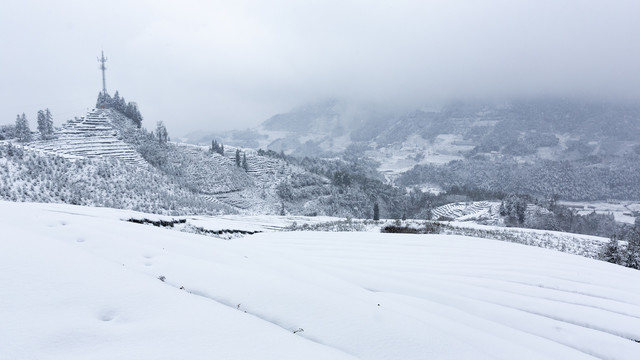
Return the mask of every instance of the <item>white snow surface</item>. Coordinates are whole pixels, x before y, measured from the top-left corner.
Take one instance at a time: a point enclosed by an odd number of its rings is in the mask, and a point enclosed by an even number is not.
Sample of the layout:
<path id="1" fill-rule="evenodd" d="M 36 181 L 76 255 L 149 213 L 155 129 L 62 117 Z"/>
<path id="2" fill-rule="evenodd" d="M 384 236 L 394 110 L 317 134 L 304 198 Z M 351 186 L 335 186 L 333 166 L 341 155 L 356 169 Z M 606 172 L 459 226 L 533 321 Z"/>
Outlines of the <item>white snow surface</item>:
<path id="1" fill-rule="evenodd" d="M 267 232 L 229 241 L 122 221 L 132 215 L 130 211 L 62 205 L 0 202 L 0 359 L 510 359 L 639 359 L 640 341 L 640 271 L 590 259 L 539 248 L 491 240 L 449 235 L 420 235 L 365 233 Z"/>
<path id="2" fill-rule="evenodd" d="M 634 212 L 640 211 L 640 204 L 635 201 L 615 201 L 607 202 L 603 201 L 599 202 L 580 202 L 560 201 L 561 205 L 569 206 L 576 210 L 579 215 L 586 215 L 592 212 L 595 212 L 601 214 L 613 214 L 616 221 L 622 223 L 633 224 L 635 221 Z"/>

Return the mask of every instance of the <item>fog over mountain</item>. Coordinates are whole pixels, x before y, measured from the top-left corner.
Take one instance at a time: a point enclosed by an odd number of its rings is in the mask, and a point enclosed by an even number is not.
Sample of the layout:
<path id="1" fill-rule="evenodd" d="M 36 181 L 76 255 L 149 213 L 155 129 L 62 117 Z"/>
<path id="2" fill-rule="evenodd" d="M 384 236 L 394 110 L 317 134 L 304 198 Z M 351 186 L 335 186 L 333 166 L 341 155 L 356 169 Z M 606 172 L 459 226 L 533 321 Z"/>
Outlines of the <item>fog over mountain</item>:
<path id="1" fill-rule="evenodd" d="M 219 131 L 252 127 L 271 116 L 312 101 L 333 97 L 406 109 L 443 103 L 453 98 L 499 99 L 505 97 L 543 95 L 633 100 L 640 98 L 640 54 L 640 26 L 637 21 L 640 4 L 636 1 L 503 1 L 334 1 L 310 2 L 211 1 L 189 0 L 178 3 L 169 2 L 113 0 L 106 5 L 91 1 L 65 0 L 54 2 L 30 0 L 5 2 L 0 13 L 0 42 L 3 53 L 0 63 L 0 124 L 12 123 L 18 113 L 25 112 L 33 124 L 37 109 L 50 107 L 58 124 L 84 113 L 102 86 L 96 58 L 103 48 L 107 57 L 107 89 L 112 93 L 117 89 L 136 101 L 149 122 L 163 121 L 171 133 L 178 135 L 196 130 Z"/>
<path id="2" fill-rule="evenodd" d="M 640 51 L 640 0 L 460 0 L 184 1 L 3 0 L 0 15 L 0 284 L 0 358 L 90 359 L 445 359 L 638 359 L 640 348 Z"/>

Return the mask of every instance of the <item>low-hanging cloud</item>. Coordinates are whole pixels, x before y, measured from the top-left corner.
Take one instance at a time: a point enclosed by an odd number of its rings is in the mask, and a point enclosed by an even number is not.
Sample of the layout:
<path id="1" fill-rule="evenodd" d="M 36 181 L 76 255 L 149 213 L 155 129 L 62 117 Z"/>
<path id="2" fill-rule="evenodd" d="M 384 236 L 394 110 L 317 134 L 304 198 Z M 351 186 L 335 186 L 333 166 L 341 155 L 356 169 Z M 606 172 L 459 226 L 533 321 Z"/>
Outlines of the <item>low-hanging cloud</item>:
<path id="1" fill-rule="evenodd" d="M 217 131 L 254 125 L 272 114 L 309 101 L 330 97 L 392 105 L 415 106 L 465 97 L 481 98 L 544 95 L 603 97 L 609 99 L 639 100 L 640 96 L 640 25 L 636 20 L 640 5 L 635 1 L 560 0 L 556 1 L 320 1 L 316 2 L 284 1 L 271 2 L 253 1 L 113 1 L 109 3 L 65 0 L 52 3 L 45 1 L 11 2 L 0 15 L 0 40 L 4 49 L 0 62 L 2 89 L 0 96 L 0 123 L 11 123 L 17 113 L 26 112 L 33 122 L 37 109 L 50 107 L 59 122 L 81 114 L 93 103 L 102 83 L 95 58 L 103 47 L 108 58 L 107 87 L 112 94 L 117 88 L 128 100 L 138 101 L 148 128 L 156 121 L 165 121 L 171 133 L 181 134 L 198 128 Z"/>

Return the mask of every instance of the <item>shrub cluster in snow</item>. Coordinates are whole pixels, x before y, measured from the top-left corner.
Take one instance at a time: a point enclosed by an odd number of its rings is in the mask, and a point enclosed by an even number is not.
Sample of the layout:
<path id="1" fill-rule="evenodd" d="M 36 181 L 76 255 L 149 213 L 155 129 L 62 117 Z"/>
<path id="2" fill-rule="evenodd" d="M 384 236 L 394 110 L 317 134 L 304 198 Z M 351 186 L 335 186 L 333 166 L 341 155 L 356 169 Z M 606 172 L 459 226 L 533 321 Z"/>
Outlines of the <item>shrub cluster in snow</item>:
<path id="1" fill-rule="evenodd" d="M 348 219 L 325 222 L 314 224 L 292 225 L 285 229 L 292 231 L 325 231 L 329 232 L 352 231 L 379 231 L 389 233 L 424 234 L 441 234 L 458 235 L 503 241 L 545 248 L 601 260 L 601 254 L 606 243 L 606 239 L 589 236 L 550 231 L 534 230 L 515 228 L 506 228 L 468 224 L 433 221 L 401 220 L 383 220 L 379 221 L 352 219 Z"/>
<path id="2" fill-rule="evenodd" d="M 98 160 L 82 159 L 72 160 L 57 156 L 29 151 L 9 143 L 0 146 L 0 198 L 13 201 L 53 202 L 128 209 L 154 213 L 179 214 L 214 214 L 230 210 L 221 205 L 210 202 L 176 183 L 152 168 L 146 168 L 125 164 L 116 160 Z"/>
<path id="3" fill-rule="evenodd" d="M 635 224 L 624 228 L 619 232 L 613 235 L 610 240 L 602 250 L 600 259 L 613 263 L 640 270 L 640 218 L 636 218 Z"/>

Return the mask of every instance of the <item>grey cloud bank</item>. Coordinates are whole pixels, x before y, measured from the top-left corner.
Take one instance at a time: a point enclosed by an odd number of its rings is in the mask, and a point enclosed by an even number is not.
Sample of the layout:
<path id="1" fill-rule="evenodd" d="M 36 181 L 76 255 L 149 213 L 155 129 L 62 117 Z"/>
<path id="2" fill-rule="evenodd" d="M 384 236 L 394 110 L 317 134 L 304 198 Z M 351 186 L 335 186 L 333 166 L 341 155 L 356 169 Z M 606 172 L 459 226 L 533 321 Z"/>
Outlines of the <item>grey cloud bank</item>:
<path id="1" fill-rule="evenodd" d="M 328 97 L 377 102 L 395 106 L 418 106 L 454 98 L 482 98 L 543 95 L 580 96 L 639 101 L 640 93 L 640 24 L 637 20 L 640 4 L 636 1 L 367 1 L 232 1 L 116 1 L 108 2 L 63 0 L 59 1 L 8 1 L 0 14 L 0 90 L 0 123 L 13 123 L 16 114 L 25 112 L 34 127 L 36 110 L 49 106 L 58 122 L 83 114 L 94 103 L 102 82 L 96 59 L 102 48 L 108 57 L 107 88 L 111 94 L 118 89 L 127 100 L 137 101 L 145 118 L 144 126 L 153 127 L 155 121 L 164 121 L 172 134 L 179 135 L 199 128 L 216 131 L 247 127 L 302 103 Z"/>

